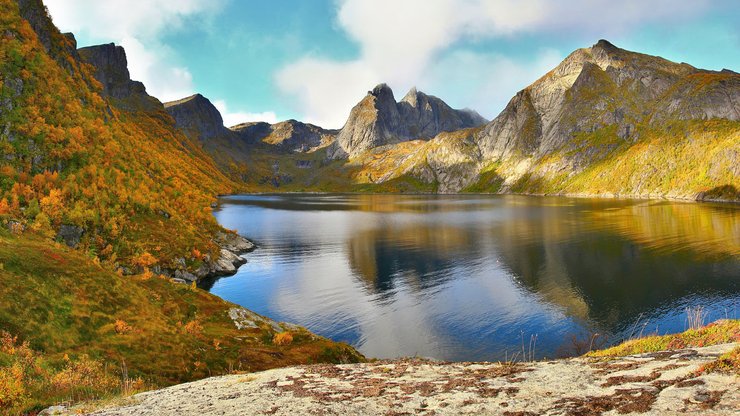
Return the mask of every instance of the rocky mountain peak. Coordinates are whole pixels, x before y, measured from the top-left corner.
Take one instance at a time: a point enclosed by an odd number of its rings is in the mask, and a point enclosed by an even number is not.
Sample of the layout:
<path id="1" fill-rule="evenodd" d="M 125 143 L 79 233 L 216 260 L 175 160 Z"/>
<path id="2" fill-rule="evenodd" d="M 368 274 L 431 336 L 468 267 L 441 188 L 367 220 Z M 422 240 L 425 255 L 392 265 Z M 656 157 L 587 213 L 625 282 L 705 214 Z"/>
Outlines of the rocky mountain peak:
<path id="1" fill-rule="evenodd" d="M 419 93 L 416 87 L 417 86 L 413 86 L 402 99 L 401 102 L 405 102 L 410 104 L 411 106 L 416 107 L 417 107 L 418 103 Z"/>
<path id="2" fill-rule="evenodd" d="M 161 103 L 156 99 L 148 95 L 142 82 L 131 80 L 127 65 L 126 52 L 122 46 L 111 43 L 81 48 L 77 50 L 81 60 L 91 65 L 95 68 L 94 78 L 103 85 L 102 95 L 118 99 L 117 104 L 122 108 L 132 110 L 138 109 L 147 110 L 161 109 Z"/>
<path id="3" fill-rule="evenodd" d="M 350 157 L 374 147 L 416 139 L 429 139 L 444 131 L 452 131 L 485 124 L 486 120 L 471 111 L 455 110 L 450 107 L 439 98 L 427 95 L 413 87 L 400 102 L 396 102 L 391 88 L 385 84 L 379 84 L 359 103 L 353 108 L 347 121 L 337 137 L 337 141 L 329 151 L 329 156 L 335 158 Z"/>
<path id="4" fill-rule="evenodd" d="M 376 97 L 387 97 L 388 95 L 393 96 L 393 92 L 391 88 L 386 84 L 382 83 L 377 85 L 370 91 L 368 93 Z"/>
<path id="5" fill-rule="evenodd" d="M 738 89 L 734 86 L 740 83 L 740 77 L 697 69 L 689 65 L 672 62 L 662 58 L 623 50 L 603 39 L 590 47 L 576 50 L 551 71 L 517 94 L 498 117 L 485 127 L 479 143 L 485 158 L 505 159 L 517 152 L 537 157 L 570 145 L 570 140 L 578 133 L 590 132 L 612 126 L 619 140 L 636 140 L 635 134 L 636 125 L 644 121 L 666 119 L 738 118 Z"/>
<path id="6" fill-rule="evenodd" d="M 113 43 L 108 44 L 98 45 L 81 48 L 78 51 L 83 60 L 92 65 L 96 68 L 95 78 L 103 85 L 103 90 L 104 94 L 111 96 L 121 95 L 117 88 L 131 81 L 130 75 L 127 66 L 127 58 L 124 48 Z"/>
<path id="7" fill-rule="evenodd" d="M 164 103 L 165 109 L 175 120 L 177 127 L 186 131 L 196 132 L 200 140 L 206 140 L 221 135 L 228 134 L 228 130 L 224 127 L 222 117 L 220 113 L 210 100 L 200 94 L 194 94 L 194 95 L 175 101 Z"/>
<path id="8" fill-rule="evenodd" d="M 597 43 L 592 46 L 592 49 L 599 48 L 608 51 L 615 51 L 620 49 L 607 40 L 603 39 L 599 39 Z"/>

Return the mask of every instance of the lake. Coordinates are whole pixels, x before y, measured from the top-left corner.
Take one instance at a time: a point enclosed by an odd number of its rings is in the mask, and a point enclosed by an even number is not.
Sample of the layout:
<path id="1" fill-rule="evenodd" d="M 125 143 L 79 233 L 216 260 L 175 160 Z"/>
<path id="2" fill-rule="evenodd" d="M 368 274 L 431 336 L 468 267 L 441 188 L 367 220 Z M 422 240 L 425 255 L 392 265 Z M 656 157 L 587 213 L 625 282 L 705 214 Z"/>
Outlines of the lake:
<path id="1" fill-rule="evenodd" d="M 642 334 L 680 332 L 687 328 L 687 308 L 704 307 L 706 321 L 740 317 L 740 205 L 657 201 L 515 196 L 361 195 L 282 194 L 223 197 L 214 214 L 221 224 L 251 239 L 259 246 L 235 275 L 202 284 L 214 294 L 276 320 L 299 324 L 322 336 L 349 343 L 370 358 L 417 356 L 447 360 L 474 361 L 571 356 Z"/>

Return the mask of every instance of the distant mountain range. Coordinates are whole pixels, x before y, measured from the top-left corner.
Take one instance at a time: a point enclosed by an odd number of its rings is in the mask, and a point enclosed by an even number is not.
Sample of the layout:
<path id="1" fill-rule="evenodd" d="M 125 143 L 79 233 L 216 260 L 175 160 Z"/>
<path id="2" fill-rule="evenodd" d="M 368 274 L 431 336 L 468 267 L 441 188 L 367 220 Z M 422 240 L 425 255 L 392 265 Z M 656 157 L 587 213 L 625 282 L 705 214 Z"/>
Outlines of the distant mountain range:
<path id="1" fill-rule="evenodd" d="M 377 85 L 353 108 L 343 128 L 337 132 L 292 120 L 278 124 L 248 123 L 226 130 L 219 117 L 210 116 L 205 119 L 191 111 L 184 120 L 180 109 L 188 100 L 165 104 L 184 132 L 202 143 L 227 171 L 236 172 L 251 190 L 331 191 L 478 192 L 648 197 L 657 198 L 740 200 L 738 193 L 740 178 L 740 75 L 730 70 L 710 71 L 648 55 L 623 50 L 602 39 L 591 47 L 576 50 L 555 68 L 515 95 L 499 116 L 489 122 L 472 110 L 454 110 L 440 99 L 412 89 L 397 103 L 388 85 Z M 209 101 L 200 113 L 216 115 L 217 111 Z M 217 138 L 207 133 L 221 131 Z"/>

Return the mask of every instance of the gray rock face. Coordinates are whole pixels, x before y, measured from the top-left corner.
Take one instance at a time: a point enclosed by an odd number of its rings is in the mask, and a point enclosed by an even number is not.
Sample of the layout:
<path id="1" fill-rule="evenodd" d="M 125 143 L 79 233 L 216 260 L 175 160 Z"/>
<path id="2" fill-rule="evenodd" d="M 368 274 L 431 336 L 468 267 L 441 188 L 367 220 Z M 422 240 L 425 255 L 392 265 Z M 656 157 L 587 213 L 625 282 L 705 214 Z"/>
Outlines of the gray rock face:
<path id="1" fill-rule="evenodd" d="M 127 65 L 126 53 L 123 47 L 111 43 L 109 44 L 91 46 L 78 49 L 79 56 L 85 62 L 92 65 L 95 69 L 95 77 L 103 86 L 102 94 L 107 97 L 117 98 L 120 107 L 131 110 L 135 109 L 148 111 L 161 109 L 161 103 L 155 98 L 148 95 L 143 83 L 131 80 Z"/>
<path id="2" fill-rule="evenodd" d="M 56 239 L 63 242 L 68 246 L 72 248 L 76 248 L 79 244 L 83 235 L 84 235 L 85 230 L 81 227 L 73 225 L 62 225 L 59 230 L 57 234 Z"/>
<path id="3" fill-rule="evenodd" d="M 196 94 L 180 100 L 164 103 L 165 110 L 174 118 L 177 128 L 198 136 L 201 141 L 206 141 L 218 136 L 229 135 L 231 132 L 224 126 L 222 117 L 220 113 L 212 103 L 205 97 L 200 94 Z"/>
<path id="4" fill-rule="evenodd" d="M 229 310 L 228 314 L 234 323 L 237 329 L 241 330 L 246 329 L 261 328 L 270 329 L 275 332 L 282 332 L 284 330 L 280 323 L 270 319 L 266 318 L 246 309 L 238 307 L 236 307 Z"/>
<path id="5" fill-rule="evenodd" d="M 271 125 L 263 122 L 255 123 L 246 123 L 231 127 L 231 129 L 239 134 L 242 139 L 250 143 L 256 143 L 260 142 L 276 146 L 278 150 L 293 152 L 305 152 L 316 148 L 326 144 L 332 141 L 337 133 L 337 130 L 329 130 L 310 124 L 297 121 L 292 119 Z"/>
<path id="6" fill-rule="evenodd" d="M 431 138 L 442 132 L 447 132 L 485 124 L 489 122 L 473 110 L 468 109 L 460 110 L 454 110 L 439 98 L 419 92 L 414 86 L 398 104 L 402 117 L 403 125 L 407 127 L 409 136 L 413 138 Z"/>
<path id="7" fill-rule="evenodd" d="M 635 125 L 642 122 L 660 122 L 671 120 L 722 118 L 740 121 L 740 76 L 729 71 L 723 72 L 700 70 L 689 65 L 671 62 L 659 57 L 640 54 L 620 49 L 603 39 L 592 47 L 576 50 L 553 70 L 517 94 L 498 117 L 485 126 L 478 138 L 484 158 L 495 160 L 506 159 L 513 156 L 538 157 L 569 145 L 574 135 L 580 132 L 590 132 L 609 126 L 616 126 L 618 136 L 623 140 L 635 140 Z"/>
<path id="8" fill-rule="evenodd" d="M 352 109 L 348 120 L 337 136 L 337 141 L 330 149 L 329 156 L 335 159 L 354 156 L 371 148 L 419 138 L 431 138 L 444 131 L 452 131 L 482 125 L 487 121 L 471 110 L 454 110 L 438 98 L 419 92 L 414 88 L 400 102 L 396 103 L 392 90 L 385 84 L 379 84 L 366 97 Z"/>

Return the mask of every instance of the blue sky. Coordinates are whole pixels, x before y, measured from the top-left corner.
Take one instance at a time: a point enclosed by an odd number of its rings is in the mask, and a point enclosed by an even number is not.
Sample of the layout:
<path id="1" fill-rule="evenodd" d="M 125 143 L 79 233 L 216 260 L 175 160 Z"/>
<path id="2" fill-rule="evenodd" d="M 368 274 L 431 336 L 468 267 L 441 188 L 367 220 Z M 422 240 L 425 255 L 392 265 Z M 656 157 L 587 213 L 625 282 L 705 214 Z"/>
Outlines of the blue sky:
<path id="1" fill-rule="evenodd" d="M 274 121 L 295 118 L 333 128 L 341 127 L 352 106 L 378 82 L 388 82 L 399 100 L 411 86 L 440 97 L 456 108 L 470 107 L 491 119 L 503 109 L 510 97 L 553 67 L 572 51 L 605 38 L 620 47 L 714 70 L 728 68 L 740 72 L 740 2 L 728 0 L 627 0 L 619 2 L 603 0 L 274 0 L 45 0 L 53 19 L 62 30 L 75 32 L 80 46 L 111 42 L 125 46 L 133 78 L 143 81 L 150 93 L 165 102 L 199 92 L 218 104 L 227 125 L 254 120 Z"/>

